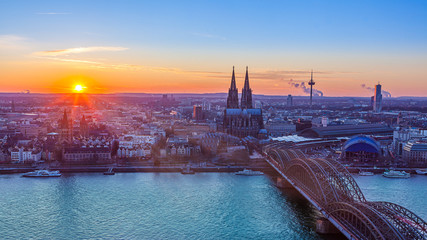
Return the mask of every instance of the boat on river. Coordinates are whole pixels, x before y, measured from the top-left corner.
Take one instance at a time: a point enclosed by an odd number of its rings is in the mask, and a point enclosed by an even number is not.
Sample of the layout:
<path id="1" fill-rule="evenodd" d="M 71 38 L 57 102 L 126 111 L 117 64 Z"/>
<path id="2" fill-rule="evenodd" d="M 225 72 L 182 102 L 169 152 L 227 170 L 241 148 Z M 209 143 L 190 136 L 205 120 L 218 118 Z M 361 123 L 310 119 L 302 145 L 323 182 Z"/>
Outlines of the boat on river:
<path id="1" fill-rule="evenodd" d="M 374 173 L 373 172 L 365 171 L 360 171 L 359 174 L 361 176 L 374 176 Z"/>
<path id="2" fill-rule="evenodd" d="M 389 170 L 391 171 L 387 171 L 383 173 L 383 176 L 389 178 L 409 178 L 411 177 L 410 173 L 408 173 L 404 171 Z"/>
<path id="3" fill-rule="evenodd" d="M 415 170 L 417 174 L 422 175 L 427 175 L 427 169 L 419 169 Z"/>
<path id="4" fill-rule="evenodd" d="M 26 177 L 43 177 L 41 178 L 50 177 L 60 177 L 61 175 L 62 174 L 58 171 L 41 170 L 37 170 L 35 171 L 26 173 L 21 176 Z"/>
<path id="5" fill-rule="evenodd" d="M 263 175 L 264 173 L 260 171 L 256 171 L 248 169 L 245 169 L 241 171 L 235 173 L 235 175 L 253 176 Z"/>

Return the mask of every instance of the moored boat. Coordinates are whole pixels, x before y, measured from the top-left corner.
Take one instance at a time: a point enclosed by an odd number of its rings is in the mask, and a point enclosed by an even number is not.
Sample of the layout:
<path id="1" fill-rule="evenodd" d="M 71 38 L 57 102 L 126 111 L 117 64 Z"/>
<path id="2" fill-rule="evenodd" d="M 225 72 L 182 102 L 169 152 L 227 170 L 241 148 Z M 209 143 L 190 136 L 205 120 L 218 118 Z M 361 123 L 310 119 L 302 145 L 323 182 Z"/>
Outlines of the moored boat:
<path id="1" fill-rule="evenodd" d="M 419 169 L 415 170 L 417 174 L 422 175 L 427 175 L 427 169 Z"/>
<path id="2" fill-rule="evenodd" d="M 391 171 L 387 171 L 383 173 L 383 176 L 389 178 L 409 178 L 411 177 L 410 173 L 408 173 L 404 171 L 389 170 Z"/>
<path id="3" fill-rule="evenodd" d="M 35 171 L 26 173 L 21 176 L 26 177 L 60 177 L 61 175 L 62 174 L 58 171 L 41 170 L 37 170 Z"/>
<path id="4" fill-rule="evenodd" d="M 360 171 L 359 174 L 361 176 L 374 176 L 374 173 L 373 172 L 365 171 Z"/>
<path id="5" fill-rule="evenodd" d="M 249 169 L 245 169 L 241 171 L 235 173 L 235 175 L 253 176 L 263 175 L 264 173 L 260 171 L 254 171 Z"/>

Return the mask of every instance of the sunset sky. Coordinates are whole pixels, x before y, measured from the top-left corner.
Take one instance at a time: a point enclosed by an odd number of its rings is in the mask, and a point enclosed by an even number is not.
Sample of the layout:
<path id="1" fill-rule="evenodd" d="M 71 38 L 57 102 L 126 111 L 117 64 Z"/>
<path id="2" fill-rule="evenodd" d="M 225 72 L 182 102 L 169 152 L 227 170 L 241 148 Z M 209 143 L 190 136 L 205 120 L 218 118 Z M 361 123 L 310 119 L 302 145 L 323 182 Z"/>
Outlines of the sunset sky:
<path id="1" fill-rule="evenodd" d="M 245 66 L 249 66 L 249 74 L 254 94 L 295 95 L 306 95 L 301 88 L 295 88 L 289 83 L 309 80 L 311 68 L 314 72 L 315 87 L 328 96 L 369 96 L 373 93 L 360 85 L 372 87 L 379 82 L 394 96 L 427 96 L 427 1 L 218 1 L 48 1 L 1 0 L 0 8 L 0 92 L 19 92 L 27 90 L 44 93 L 71 92 L 76 84 L 82 84 L 87 92 L 100 93 L 134 92 L 157 93 L 211 93 L 228 91 L 233 64 L 236 69 L 237 84 L 240 91 L 243 86 Z"/>

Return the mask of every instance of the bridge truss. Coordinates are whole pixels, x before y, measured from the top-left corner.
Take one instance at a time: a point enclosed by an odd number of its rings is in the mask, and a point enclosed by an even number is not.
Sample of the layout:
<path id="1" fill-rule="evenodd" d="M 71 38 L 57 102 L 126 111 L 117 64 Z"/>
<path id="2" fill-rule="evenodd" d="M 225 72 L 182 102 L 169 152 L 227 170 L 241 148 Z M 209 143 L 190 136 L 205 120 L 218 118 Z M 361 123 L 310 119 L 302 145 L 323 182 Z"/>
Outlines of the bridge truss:
<path id="1" fill-rule="evenodd" d="M 350 239 L 382 239 L 387 240 L 396 239 L 427 239 L 427 225 L 425 221 L 409 210 L 399 205 L 388 202 L 368 202 L 359 187 L 349 172 L 338 161 L 331 159 L 318 159 L 307 158 L 301 150 L 297 149 L 293 149 L 286 145 L 278 143 L 274 143 L 263 147 L 263 152 L 267 160 L 272 167 L 315 206 L 332 223 L 346 236 Z"/>

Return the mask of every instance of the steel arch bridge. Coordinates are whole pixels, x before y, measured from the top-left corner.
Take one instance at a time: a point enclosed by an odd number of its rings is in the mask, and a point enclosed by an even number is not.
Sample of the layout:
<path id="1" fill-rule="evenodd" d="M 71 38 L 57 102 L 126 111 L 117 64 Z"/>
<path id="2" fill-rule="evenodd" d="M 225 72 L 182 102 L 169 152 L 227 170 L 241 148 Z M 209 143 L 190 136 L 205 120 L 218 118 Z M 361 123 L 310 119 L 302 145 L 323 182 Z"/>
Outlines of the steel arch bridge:
<path id="1" fill-rule="evenodd" d="M 311 202 L 317 209 L 349 239 L 381 239 L 385 240 L 394 239 L 398 240 L 403 239 L 427 239 L 427 223 L 411 211 L 399 205 L 388 202 L 368 202 L 359 187 L 349 172 L 337 161 L 330 159 L 315 159 L 307 158 L 301 150 L 289 148 L 289 146 L 279 143 L 274 143 L 263 147 L 263 153 L 268 163 L 285 179 L 297 190 Z"/>

